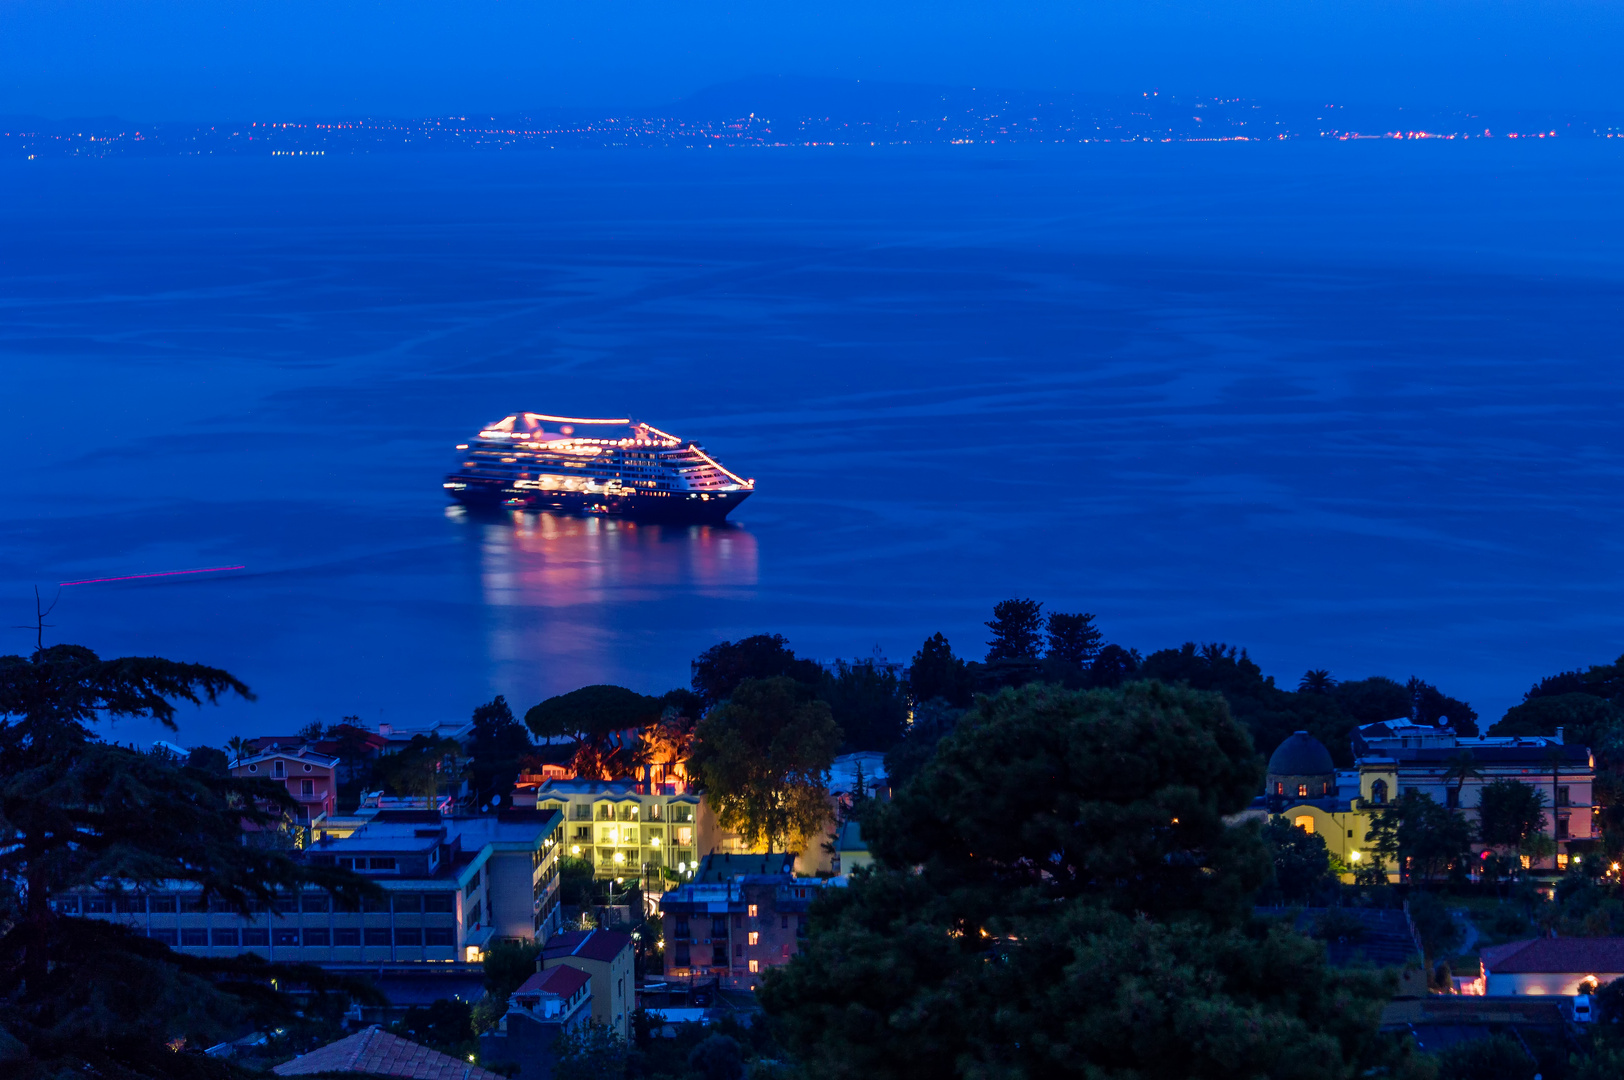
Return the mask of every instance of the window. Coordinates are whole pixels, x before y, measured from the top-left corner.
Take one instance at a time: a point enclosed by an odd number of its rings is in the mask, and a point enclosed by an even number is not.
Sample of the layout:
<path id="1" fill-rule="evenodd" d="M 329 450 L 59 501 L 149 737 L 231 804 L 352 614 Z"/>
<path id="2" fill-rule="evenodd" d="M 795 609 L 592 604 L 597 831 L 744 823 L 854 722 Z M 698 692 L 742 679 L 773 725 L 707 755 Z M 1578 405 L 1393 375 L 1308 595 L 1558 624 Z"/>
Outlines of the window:
<path id="1" fill-rule="evenodd" d="M 423 894 L 423 912 L 428 913 L 446 914 L 455 912 L 455 896 L 449 892 Z"/>
<path id="2" fill-rule="evenodd" d="M 303 913 L 327 913 L 330 907 L 329 898 L 326 894 L 314 893 L 302 894 L 300 906 Z"/>
<path id="3" fill-rule="evenodd" d="M 310 796 L 314 795 L 314 789 L 313 780 L 309 779 L 305 779 L 301 781 L 301 795 Z"/>
<path id="4" fill-rule="evenodd" d="M 375 870 L 396 870 L 396 859 L 392 857 L 371 857 L 369 861 L 370 869 Z"/>
<path id="5" fill-rule="evenodd" d="M 468 910 L 466 918 L 467 923 L 470 928 L 476 928 L 481 925 L 482 915 L 482 906 L 479 902 L 475 902 Z"/>
<path id="6" fill-rule="evenodd" d="M 690 943 L 683 941 L 676 944 L 675 955 L 675 966 L 679 968 L 686 968 L 691 966 L 691 960 Z"/>
<path id="7" fill-rule="evenodd" d="M 1570 832 L 1570 819 L 1569 814 L 1557 814 L 1556 825 L 1555 838 L 1559 840 L 1569 838 Z"/>
<path id="8" fill-rule="evenodd" d="M 298 898 L 293 896 L 279 895 L 273 899 L 271 907 L 273 912 L 280 914 L 296 913 L 298 909 Z"/>
<path id="9" fill-rule="evenodd" d="M 296 929 L 279 928 L 272 931 L 272 942 L 274 946 L 290 947 L 299 945 L 300 939 L 300 932 Z"/>
<path id="10" fill-rule="evenodd" d="M 686 938 L 690 936 L 689 923 L 685 915 L 678 918 L 675 924 L 675 936 L 679 938 Z"/>
<path id="11" fill-rule="evenodd" d="M 1298 784 L 1298 797 L 1307 797 L 1308 793 L 1308 784 Z"/>
<path id="12" fill-rule="evenodd" d="M 788 915 L 781 915 L 781 929 L 788 929 Z"/>
<path id="13" fill-rule="evenodd" d="M 420 946 L 424 943 L 421 929 L 415 928 L 395 928 L 395 945 L 400 946 Z"/>
<path id="14" fill-rule="evenodd" d="M 308 763 L 303 765 L 303 771 L 308 773 L 313 771 L 312 765 Z"/>
<path id="15" fill-rule="evenodd" d="M 1370 800 L 1372 803 L 1380 805 L 1386 802 L 1388 791 L 1388 786 L 1384 779 L 1378 779 L 1372 782 Z"/>
<path id="16" fill-rule="evenodd" d="M 390 902 L 388 897 L 373 897 L 369 896 L 362 899 L 362 911 L 368 913 L 387 913 L 390 909 Z"/>
<path id="17" fill-rule="evenodd" d="M 276 760 L 273 765 L 272 774 L 274 778 L 284 778 L 286 774 L 285 763 L 280 760 Z"/>
<path id="18" fill-rule="evenodd" d="M 733 924 L 734 928 L 742 928 L 742 916 L 735 914 L 733 917 Z"/>
<path id="19" fill-rule="evenodd" d="M 264 947 L 269 945 L 269 930 L 264 928 L 245 928 L 241 934 L 242 945 L 246 947 Z"/>
<path id="20" fill-rule="evenodd" d="M 758 917 L 758 905 L 754 904 L 749 904 L 747 910 L 748 916 L 753 919 Z"/>
<path id="21" fill-rule="evenodd" d="M 327 947 L 330 943 L 330 933 L 328 928 L 316 928 L 308 927 L 303 930 L 303 944 L 308 947 Z"/>
<path id="22" fill-rule="evenodd" d="M 227 946 L 234 947 L 238 945 L 238 931 L 234 929 L 213 929 L 211 933 L 211 944 L 217 947 Z"/>
<path id="23" fill-rule="evenodd" d="M 743 943 L 734 945 L 734 955 L 737 957 L 743 957 L 744 948 Z"/>
<path id="24" fill-rule="evenodd" d="M 388 947 L 391 943 L 391 931 L 387 928 L 366 928 L 364 932 L 365 944 L 372 947 Z"/>
<path id="25" fill-rule="evenodd" d="M 751 973 L 755 973 L 759 972 L 759 960 L 751 959 L 748 963 L 748 968 Z"/>
<path id="26" fill-rule="evenodd" d="M 1556 794 L 1555 806 L 1559 807 L 1567 807 L 1571 805 L 1570 798 L 1570 790 L 1569 786 L 1557 786 L 1555 790 Z"/>
<path id="27" fill-rule="evenodd" d="M 394 895 L 394 911 L 398 914 L 417 914 L 422 912 L 422 894 L 414 893 L 403 893 Z"/>
<path id="28" fill-rule="evenodd" d="M 127 914 L 146 913 L 145 897 L 134 896 L 117 896 L 114 901 L 116 913 Z"/>
<path id="29" fill-rule="evenodd" d="M 149 910 L 153 913 L 175 913 L 177 909 L 176 898 L 172 895 L 157 895 L 149 898 Z"/>
<path id="30" fill-rule="evenodd" d="M 726 916 L 714 916 L 712 920 L 711 937 L 716 938 L 726 937 L 727 933 Z"/>
<path id="31" fill-rule="evenodd" d="M 1277 781 L 1275 786 L 1276 788 L 1275 795 L 1284 796 L 1284 785 L 1283 781 Z"/>
<path id="32" fill-rule="evenodd" d="M 172 929 L 162 929 L 158 930 L 153 930 L 149 933 L 149 937 L 153 940 L 168 946 L 173 947 L 177 945 L 177 932 Z"/>
<path id="33" fill-rule="evenodd" d="M 791 943 L 784 943 L 781 947 L 781 957 L 787 960 L 791 954 Z"/>
<path id="34" fill-rule="evenodd" d="M 360 930 L 355 928 L 338 928 L 333 931 L 333 945 L 343 947 L 360 946 Z"/>
<path id="35" fill-rule="evenodd" d="M 727 953 L 725 944 L 714 944 L 712 952 L 713 952 L 711 966 L 718 967 L 726 967 L 728 963 Z"/>
<path id="36" fill-rule="evenodd" d="M 181 931 L 181 945 L 187 947 L 200 947 L 208 945 L 208 931 L 201 929 L 187 929 Z"/>
<path id="37" fill-rule="evenodd" d="M 591 806 L 587 804 L 574 804 L 572 808 L 572 819 L 579 821 L 589 821 L 592 817 L 592 813 Z"/>
<path id="38" fill-rule="evenodd" d="M 671 821 L 679 823 L 687 823 L 693 821 L 693 806 L 686 804 L 676 804 L 671 807 Z"/>
<path id="39" fill-rule="evenodd" d="M 1293 818 L 1293 825 L 1298 828 L 1311 835 L 1315 832 L 1313 816 L 1307 815 L 1301 815 Z"/>
<path id="40" fill-rule="evenodd" d="M 56 909 L 59 913 L 66 914 L 77 914 L 80 909 L 80 901 L 78 896 L 67 896 L 56 899 Z"/>
<path id="41" fill-rule="evenodd" d="M 423 931 L 424 945 L 429 946 L 454 946 L 454 934 L 451 928 L 428 928 Z"/>
<path id="42" fill-rule="evenodd" d="M 232 909 L 228 901 L 221 897 L 216 896 L 209 899 L 208 904 L 208 911 L 215 913 L 230 913 Z"/>
<path id="43" fill-rule="evenodd" d="M 805 937 L 807 934 L 807 919 L 805 915 L 797 916 L 797 937 Z"/>
<path id="44" fill-rule="evenodd" d="M 87 914 L 96 913 L 110 913 L 111 907 L 111 899 L 104 895 L 97 894 L 86 897 L 84 901 L 84 910 Z"/>

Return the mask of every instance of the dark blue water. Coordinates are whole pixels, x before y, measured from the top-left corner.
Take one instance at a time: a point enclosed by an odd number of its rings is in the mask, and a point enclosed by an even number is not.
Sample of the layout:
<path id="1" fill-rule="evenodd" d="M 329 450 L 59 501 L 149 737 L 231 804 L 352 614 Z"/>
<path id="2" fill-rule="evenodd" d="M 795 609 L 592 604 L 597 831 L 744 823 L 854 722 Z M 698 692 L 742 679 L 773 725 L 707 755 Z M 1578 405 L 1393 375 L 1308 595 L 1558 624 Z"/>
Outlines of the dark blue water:
<path id="1" fill-rule="evenodd" d="M 184 738 L 211 741 L 351 714 L 407 724 L 457 716 L 499 691 L 521 706 L 588 682 L 618 682 L 652 693 L 685 682 L 690 657 L 719 638 L 778 630 L 809 656 L 909 655 L 932 630 L 978 654 L 989 605 L 1012 594 L 1097 613 L 1109 637 L 1146 650 L 1191 639 L 1237 642 L 1290 685 L 1305 668 L 1426 677 L 1493 718 L 1539 675 L 1624 651 L 1620 525 L 1624 147 L 1552 140 L 1538 143 L 1102 146 L 1050 151 L 806 152 L 31 162 L 0 166 L 0 624 L 29 622 L 33 584 L 241 562 L 234 574 L 64 588 L 50 638 L 222 665 L 257 689 L 259 703 L 184 715 Z M 689 530 L 546 518 L 483 524 L 447 511 L 438 486 L 454 442 L 513 410 L 630 414 L 694 438 L 760 486 L 731 529 Z M 12 629 L 6 651 L 27 651 L 32 635 Z"/>

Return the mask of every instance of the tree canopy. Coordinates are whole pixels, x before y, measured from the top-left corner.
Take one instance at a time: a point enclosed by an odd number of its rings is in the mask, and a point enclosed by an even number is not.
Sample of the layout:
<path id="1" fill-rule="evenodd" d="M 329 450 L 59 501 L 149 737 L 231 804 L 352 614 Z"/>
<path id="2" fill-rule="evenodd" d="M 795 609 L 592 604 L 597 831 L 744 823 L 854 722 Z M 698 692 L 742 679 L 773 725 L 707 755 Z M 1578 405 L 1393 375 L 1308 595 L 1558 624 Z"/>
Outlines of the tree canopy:
<path id="1" fill-rule="evenodd" d="M 934 699 L 940 699 L 953 706 L 968 707 L 973 695 L 973 681 L 963 660 L 955 655 L 947 638 L 938 632 L 926 640 L 913 658 L 908 674 L 909 695 L 916 707 Z"/>
<path id="2" fill-rule="evenodd" d="M 1118 1080 L 1349 1077 L 1373 1070 L 1404 1077 L 1412 1066 L 1401 1045 L 1376 1034 L 1386 986 L 1375 974 L 1327 971 L 1319 944 L 1251 916 L 1252 893 L 1270 877 L 1270 856 L 1255 826 L 1230 828 L 1222 820 L 1251 801 L 1263 764 L 1219 695 L 1140 681 L 1115 690 L 1072 691 L 1033 685 L 979 700 L 890 803 L 870 803 L 864 831 L 878 864 L 816 902 L 805 948 L 786 965 L 769 971 L 760 998 L 811 1077 L 913 1078 L 1074 1076 Z"/>
<path id="3" fill-rule="evenodd" d="M 469 760 L 467 772 L 476 805 L 485 805 L 491 799 L 510 800 L 510 793 L 521 770 L 523 761 L 536 751 L 525 726 L 516 720 L 504 697 L 498 694 L 492 701 L 477 707 L 472 714 L 473 725 L 469 743 Z"/>
<path id="4" fill-rule="evenodd" d="M 213 701 L 227 691 L 249 698 L 247 688 L 224 671 L 149 657 L 103 661 L 87 648 L 64 645 L 0 659 L 0 883 L 0 1025 L 26 1047 L 40 1075 L 89 1069 L 108 1077 L 176 1076 L 177 1061 L 164 1044 L 181 1035 L 216 1037 L 245 1020 L 287 1018 L 292 1008 L 270 985 L 273 975 L 303 982 L 319 995 L 335 982 L 317 970 L 267 965 L 253 956 L 230 960 L 189 957 L 107 921 L 59 914 L 55 901 L 68 891 L 94 888 L 140 890 L 184 881 L 242 914 L 269 903 L 278 890 L 316 885 L 354 903 L 374 887 L 347 871 L 304 865 L 273 844 L 243 844 L 244 823 L 269 836 L 295 807 L 284 786 L 184 764 L 163 753 L 146 753 L 102 741 L 90 727 L 104 717 L 149 718 L 172 728 L 175 701 Z"/>
<path id="5" fill-rule="evenodd" d="M 1473 837 L 1471 823 L 1460 813 L 1442 806 L 1425 793 L 1407 790 L 1393 801 L 1372 810 L 1370 829 L 1364 838 L 1373 854 L 1394 865 L 1405 879 L 1429 880 L 1439 876 L 1468 855 Z"/>
<path id="6" fill-rule="evenodd" d="M 1041 651 L 1043 642 L 1042 602 L 1029 599 L 1008 599 L 995 604 L 992 619 L 985 624 L 991 633 L 986 659 L 989 663 L 1001 660 L 1037 659 Z"/>
<path id="7" fill-rule="evenodd" d="M 747 680 L 734 687 L 729 697 L 710 711 L 696 729 L 689 771 L 698 776 L 721 826 L 739 834 L 748 845 L 764 844 L 770 850 L 801 850 L 827 817 L 825 776 L 843 737 L 826 703 L 816 698 L 811 689 L 784 676 Z"/>
<path id="8" fill-rule="evenodd" d="M 1518 849 L 1528 838 L 1544 829 L 1546 798 L 1544 793 L 1532 785 L 1508 778 L 1501 778 L 1484 785 L 1479 792 L 1479 838 L 1485 844 L 1504 852 Z"/>
<path id="9" fill-rule="evenodd" d="M 814 688 L 822 681 L 823 671 L 815 661 L 797 658 L 782 635 L 761 634 L 735 641 L 724 641 L 705 650 L 692 664 L 692 686 L 706 710 L 730 697 L 737 686 L 747 679 L 761 680 L 777 677 L 784 677 Z"/>

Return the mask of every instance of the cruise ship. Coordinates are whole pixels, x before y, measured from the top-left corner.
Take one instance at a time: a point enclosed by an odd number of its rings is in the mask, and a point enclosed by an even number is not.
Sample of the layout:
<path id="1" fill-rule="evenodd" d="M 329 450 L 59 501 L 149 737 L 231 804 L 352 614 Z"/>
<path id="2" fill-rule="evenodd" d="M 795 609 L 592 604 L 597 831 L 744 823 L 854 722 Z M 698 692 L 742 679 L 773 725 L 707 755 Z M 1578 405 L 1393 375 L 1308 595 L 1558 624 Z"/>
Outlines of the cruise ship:
<path id="1" fill-rule="evenodd" d="M 485 426 L 469 444 L 458 444 L 458 465 L 442 485 L 450 497 L 466 506 L 613 515 L 638 519 L 719 523 L 754 491 L 754 480 L 742 478 L 721 465 L 698 444 L 632 419 L 574 418 L 527 412 L 510 415 Z"/>

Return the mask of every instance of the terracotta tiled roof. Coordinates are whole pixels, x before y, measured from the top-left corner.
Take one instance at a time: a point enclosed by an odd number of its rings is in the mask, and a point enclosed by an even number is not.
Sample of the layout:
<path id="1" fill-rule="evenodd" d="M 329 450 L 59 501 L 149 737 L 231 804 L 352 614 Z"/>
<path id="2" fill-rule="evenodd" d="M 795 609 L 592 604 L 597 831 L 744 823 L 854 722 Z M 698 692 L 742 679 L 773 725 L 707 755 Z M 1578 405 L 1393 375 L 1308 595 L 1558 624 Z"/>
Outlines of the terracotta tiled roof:
<path id="1" fill-rule="evenodd" d="M 1490 974 L 1549 973 L 1573 973 L 1584 974 L 1624 972 L 1624 937 L 1599 937 L 1595 938 L 1540 938 L 1484 948 L 1479 952 L 1485 968 Z"/>
<path id="2" fill-rule="evenodd" d="M 566 999 L 588 982 L 590 977 L 584 972 L 576 968 L 563 965 L 530 976 L 515 993 L 516 995 L 535 994 L 552 994 Z"/>
<path id="3" fill-rule="evenodd" d="M 587 931 L 558 932 L 548 939 L 543 950 L 544 962 L 572 956 L 604 962 L 611 962 L 631 945 L 631 938 L 627 934 L 601 929 Z"/>
<path id="4" fill-rule="evenodd" d="M 356 1034 L 317 1049 L 274 1068 L 274 1073 L 281 1076 L 294 1076 L 336 1072 L 348 1072 L 424 1080 L 503 1080 L 498 1074 L 382 1031 L 376 1024 Z"/>

